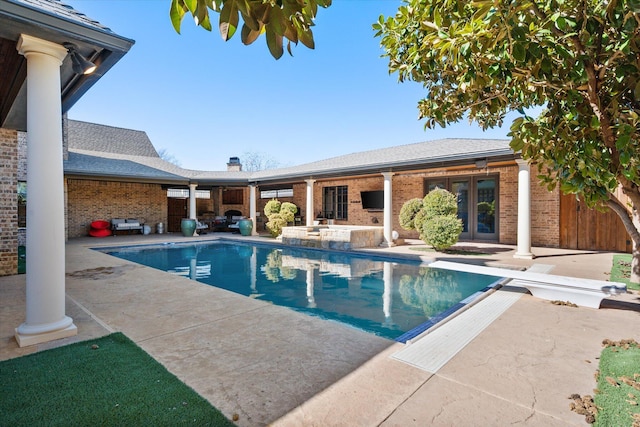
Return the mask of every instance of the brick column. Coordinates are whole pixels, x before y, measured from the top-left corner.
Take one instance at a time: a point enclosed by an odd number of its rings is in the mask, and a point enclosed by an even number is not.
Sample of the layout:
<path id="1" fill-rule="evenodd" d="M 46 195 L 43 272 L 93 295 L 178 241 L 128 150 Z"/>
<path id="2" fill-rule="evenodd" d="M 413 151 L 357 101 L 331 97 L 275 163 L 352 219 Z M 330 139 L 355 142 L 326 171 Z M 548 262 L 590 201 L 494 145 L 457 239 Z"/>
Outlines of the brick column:
<path id="1" fill-rule="evenodd" d="M 26 252 L 27 259 L 26 284 L 26 321 L 16 329 L 16 339 L 20 347 L 36 344 L 75 335 L 78 331 L 72 319 L 65 315 L 65 236 L 62 146 L 62 124 L 60 78 L 60 66 L 67 53 L 66 49 L 59 45 L 23 34 L 18 41 L 17 48 L 20 54 L 25 56 L 27 61 L 27 168 L 28 190 Z"/>

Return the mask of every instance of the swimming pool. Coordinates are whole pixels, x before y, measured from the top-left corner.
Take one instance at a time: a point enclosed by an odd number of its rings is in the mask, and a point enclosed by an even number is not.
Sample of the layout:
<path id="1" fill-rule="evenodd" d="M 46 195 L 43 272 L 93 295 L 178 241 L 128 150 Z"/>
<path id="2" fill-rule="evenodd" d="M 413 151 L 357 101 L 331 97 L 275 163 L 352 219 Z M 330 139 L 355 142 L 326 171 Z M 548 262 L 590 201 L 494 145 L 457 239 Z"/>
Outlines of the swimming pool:
<path id="1" fill-rule="evenodd" d="M 337 321 L 383 337 L 403 342 L 419 334 L 486 291 L 497 285 L 500 279 L 496 277 L 438 269 L 431 269 L 409 260 L 365 256 L 347 252 L 325 251 L 218 240 L 214 242 L 191 244 L 169 244 L 146 246 L 96 249 L 113 256 L 189 278 L 210 285 L 329 320 Z"/>

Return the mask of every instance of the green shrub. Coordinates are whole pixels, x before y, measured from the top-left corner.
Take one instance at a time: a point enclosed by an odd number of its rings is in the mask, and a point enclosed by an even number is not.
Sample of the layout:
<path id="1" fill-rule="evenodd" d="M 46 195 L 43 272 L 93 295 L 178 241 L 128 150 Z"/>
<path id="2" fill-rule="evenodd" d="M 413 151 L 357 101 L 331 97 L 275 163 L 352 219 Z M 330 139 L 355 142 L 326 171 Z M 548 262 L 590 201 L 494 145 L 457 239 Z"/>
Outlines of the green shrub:
<path id="1" fill-rule="evenodd" d="M 290 223 L 294 221 L 295 215 L 298 211 L 298 209 L 296 205 L 290 202 L 283 202 L 281 205 L 279 213 L 287 222 L 288 223 Z"/>
<path id="2" fill-rule="evenodd" d="M 414 228 L 419 234 L 419 238 L 424 241 L 423 234 L 423 230 L 422 232 L 424 222 L 426 219 L 426 214 L 424 209 L 420 209 L 415 215 L 413 220 L 414 224 Z"/>
<path id="3" fill-rule="evenodd" d="M 429 218 L 437 216 L 457 215 L 457 196 L 447 190 L 436 188 L 427 194 L 423 199 L 423 209 L 427 217 Z"/>
<path id="4" fill-rule="evenodd" d="M 276 199 L 272 199 L 265 204 L 264 211 L 265 215 L 268 217 L 272 214 L 279 213 L 281 209 L 281 203 L 280 201 Z"/>
<path id="5" fill-rule="evenodd" d="M 442 215 L 426 218 L 422 224 L 421 230 L 422 228 L 421 239 L 436 250 L 441 251 L 448 248 L 458 242 L 459 236 L 463 229 L 462 221 L 454 214 L 452 215 Z"/>
<path id="6" fill-rule="evenodd" d="M 415 198 L 405 202 L 402 207 L 400 211 L 399 218 L 399 222 L 401 227 L 406 230 L 412 230 L 416 229 L 414 223 L 414 219 L 416 215 L 423 207 L 423 200 L 419 198 Z"/>
<path id="7" fill-rule="evenodd" d="M 267 217 L 268 221 L 266 224 L 267 228 L 273 237 L 279 236 L 282 232 L 282 228 L 294 221 L 295 215 L 298 211 L 298 207 L 294 203 L 288 202 L 281 202 L 275 198 L 265 203 L 264 212 Z"/>
<path id="8" fill-rule="evenodd" d="M 269 221 L 266 224 L 267 228 L 272 236 L 275 237 L 279 236 L 282 232 L 282 228 L 286 226 L 287 222 L 280 213 L 274 213 L 268 216 Z"/>

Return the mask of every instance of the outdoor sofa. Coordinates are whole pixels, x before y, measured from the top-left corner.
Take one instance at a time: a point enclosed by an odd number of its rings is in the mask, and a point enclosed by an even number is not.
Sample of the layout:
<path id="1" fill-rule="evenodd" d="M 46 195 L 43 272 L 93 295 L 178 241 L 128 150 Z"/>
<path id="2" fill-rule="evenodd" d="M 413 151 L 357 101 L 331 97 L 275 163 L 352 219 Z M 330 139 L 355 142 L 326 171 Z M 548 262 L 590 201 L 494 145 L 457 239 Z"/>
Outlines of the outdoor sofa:
<path id="1" fill-rule="evenodd" d="M 126 219 L 122 218 L 115 218 L 111 220 L 111 228 L 114 234 L 119 231 L 130 233 L 133 231 L 139 230 L 142 235 L 143 231 L 145 225 L 137 219 L 131 218 Z"/>

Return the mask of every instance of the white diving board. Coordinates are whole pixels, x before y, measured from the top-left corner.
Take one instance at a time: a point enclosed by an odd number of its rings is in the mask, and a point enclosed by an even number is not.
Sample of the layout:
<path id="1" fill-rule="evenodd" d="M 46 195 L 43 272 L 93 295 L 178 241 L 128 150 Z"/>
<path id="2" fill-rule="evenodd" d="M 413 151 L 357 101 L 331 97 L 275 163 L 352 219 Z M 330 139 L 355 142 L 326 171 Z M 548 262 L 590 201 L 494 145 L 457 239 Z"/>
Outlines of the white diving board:
<path id="1" fill-rule="evenodd" d="M 436 261 L 428 264 L 429 267 L 461 271 L 507 278 L 512 280 L 508 285 L 524 287 L 528 289 L 534 297 L 549 300 L 567 301 L 583 307 L 599 308 L 601 301 L 606 297 L 627 292 L 625 283 L 562 276 L 526 271 L 522 271 L 444 261 Z"/>

